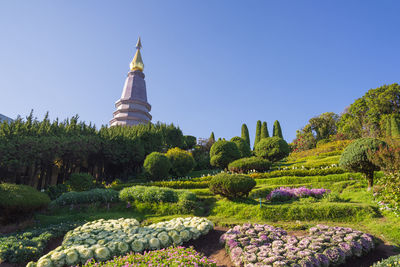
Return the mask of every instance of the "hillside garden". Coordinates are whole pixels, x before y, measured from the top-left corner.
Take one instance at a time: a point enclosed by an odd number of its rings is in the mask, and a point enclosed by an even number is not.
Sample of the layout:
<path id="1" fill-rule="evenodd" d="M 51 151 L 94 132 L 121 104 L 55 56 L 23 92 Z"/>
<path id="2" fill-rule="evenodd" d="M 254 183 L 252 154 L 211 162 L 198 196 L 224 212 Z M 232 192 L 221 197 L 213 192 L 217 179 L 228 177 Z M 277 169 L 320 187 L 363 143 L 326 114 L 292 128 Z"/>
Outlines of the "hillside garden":
<path id="1" fill-rule="evenodd" d="M 400 266 L 400 204 L 399 178 L 400 158 L 399 126 L 389 91 L 400 93 L 398 84 L 371 90 L 362 98 L 355 101 L 343 116 L 325 113 L 310 120 L 309 124 L 299 131 L 295 140 L 289 144 L 284 140 L 279 122 L 274 122 L 271 137 L 266 122 L 258 121 L 253 148 L 247 126 L 243 124 L 241 135 L 230 140 L 216 139 L 213 132 L 207 142 L 197 144 L 195 136 L 183 136 L 181 129 L 173 125 L 154 124 L 125 127 L 97 128 L 78 121 L 78 116 L 64 122 L 44 120 L 38 121 L 33 116 L 0 125 L 0 266 L 13 266 L 172 266 Z M 389 99 L 384 113 L 378 118 L 374 112 L 381 107 L 385 100 Z M 381 97 L 379 106 L 370 101 L 371 91 Z"/>

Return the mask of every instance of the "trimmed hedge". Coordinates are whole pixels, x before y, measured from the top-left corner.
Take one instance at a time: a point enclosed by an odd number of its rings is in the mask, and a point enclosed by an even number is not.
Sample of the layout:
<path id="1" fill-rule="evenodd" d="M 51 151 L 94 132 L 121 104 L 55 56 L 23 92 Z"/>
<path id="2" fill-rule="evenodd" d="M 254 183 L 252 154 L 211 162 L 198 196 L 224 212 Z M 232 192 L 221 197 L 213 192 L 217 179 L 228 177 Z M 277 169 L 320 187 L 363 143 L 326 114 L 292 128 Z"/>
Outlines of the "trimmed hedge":
<path id="1" fill-rule="evenodd" d="M 68 192 L 63 194 L 55 200 L 50 203 L 50 207 L 56 207 L 74 204 L 88 204 L 96 202 L 105 203 L 119 202 L 118 191 L 111 189 L 93 189 L 89 191 L 77 192 Z"/>
<path id="2" fill-rule="evenodd" d="M 263 184 L 268 185 L 266 184 L 273 185 L 283 185 L 311 183 L 322 182 L 336 182 L 352 180 L 362 180 L 362 174 L 358 173 L 345 173 L 343 174 L 335 174 L 323 176 L 312 176 L 306 177 L 286 176 L 277 178 L 263 179 L 256 179 L 256 181 L 258 185 Z"/>
<path id="3" fill-rule="evenodd" d="M 220 140 L 220 141 L 215 142 L 212 146 L 210 150 L 210 163 L 212 166 L 224 169 L 228 166 L 229 163 L 235 160 L 240 158 L 241 155 L 239 150 L 237 146 L 234 142 L 229 142 L 224 140 Z"/>
<path id="4" fill-rule="evenodd" d="M 288 156 L 290 152 L 289 146 L 286 141 L 281 138 L 274 136 L 275 137 L 270 137 L 261 139 L 256 145 L 255 148 L 255 152 L 256 156 L 264 158 L 272 162 L 275 162 L 280 160 Z"/>
<path id="5" fill-rule="evenodd" d="M 229 171 L 237 173 L 247 173 L 254 170 L 258 172 L 263 172 L 269 170 L 271 166 L 271 162 L 262 158 L 254 157 L 246 157 L 248 158 L 244 158 L 236 160 L 230 163 L 228 166 Z"/>
<path id="6" fill-rule="evenodd" d="M 5 183 L 0 183 L 0 208 L 1 212 L 0 221 L 7 222 L 11 222 L 17 219 L 22 216 L 27 217 L 31 213 L 42 208 L 47 207 L 50 202 L 50 199 L 47 194 L 39 192 L 39 191 L 32 187 L 27 185 L 21 185 Z"/>
<path id="7" fill-rule="evenodd" d="M 208 188 L 209 184 L 209 181 L 202 181 L 198 182 L 192 181 L 157 181 L 159 182 L 154 182 L 148 183 L 145 185 L 161 187 L 165 187 L 177 189 L 193 189 L 204 188 Z"/>
<path id="8" fill-rule="evenodd" d="M 296 176 L 300 177 L 309 176 L 323 176 L 331 174 L 342 174 L 347 172 L 341 168 L 337 167 L 331 167 L 333 168 L 321 169 L 298 169 L 278 170 L 265 173 L 258 173 L 250 174 L 250 178 L 251 177 L 255 179 L 269 178 L 287 176 Z"/>
<path id="9" fill-rule="evenodd" d="M 125 188 L 119 192 L 119 196 L 122 201 L 130 202 L 131 201 L 147 202 L 152 203 L 169 202 L 173 203 L 182 200 L 196 201 L 196 195 L 188 191 L 180 190 L 176 190 L 172 189 L 153 186 L 132 186 L 134 187 Z"/>
<path id="10" fill-rule="evenodd" d="M 255 180 L 247 176 L 243 175 L 237 175 L 233 174 L 233 175 L 222 173 L 216 175 L 209 183 L 209 187 L 211 192 L 226 197 L 230 199 L 241 197 L 247 197 L 249 193 L 254 187 L 256 184 Z"/>

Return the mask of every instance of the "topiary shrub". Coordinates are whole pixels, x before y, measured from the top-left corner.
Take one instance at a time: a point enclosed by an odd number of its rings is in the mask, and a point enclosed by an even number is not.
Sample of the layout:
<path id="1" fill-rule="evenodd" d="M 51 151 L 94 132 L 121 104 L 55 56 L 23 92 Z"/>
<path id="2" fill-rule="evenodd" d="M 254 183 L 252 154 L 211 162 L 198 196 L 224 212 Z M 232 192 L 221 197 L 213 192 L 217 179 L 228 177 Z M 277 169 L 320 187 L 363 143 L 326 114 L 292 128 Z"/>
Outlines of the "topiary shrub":
<path id="1" fill-rule="evenodd" d="M 247 173 L 250 171 L 254 170 L 257 172 L 264 172 L 270 169 L 271 166 L 271 162 L 262 158 L 256 157 L 246 157 L 248 158 L 243 158 L 236 160 L 232 162 L 228 165 L 228 170 L 235 173 Z"/>
<path id="2" fill-rule="evenodd" d="M 238 148 L 234 142 L 231 142 L 223 140 L 219 140 L 213 144 L 210 150 L 210 164 L 215 167 L 217 167 L 223 169 L 227 168 L 228 164 L 233 161 L 240 158 L 240 152 Z"/>
<path id="3" fill-rule="evenodd" d="M 48 206 L 50 199 L 45 193 L 42 193 L 30 186 L 24 185 L 20 185 L 5 183 L 1 183 L 0 186 L 0 223 L 7 223 L 16 221 L 21 218 L 27 218 L 35 211 Z"/>
<path id="4" fill-rule="evenodd" d="M 361 138 L 352 142 L 343 152 L 340 158 L 339 162 L 339 166 L 344 169 L 356 172 L 360 172 L 364 174 L 368 181 L 368 192 L 373 187 L 373 183 L 374 171 L 378 171 L 380 168 L 372 162 L 371 156 L 373 152 L 377 151 L 381 147 L 386 146 L 386 143 L 382 141 L 375 138 Z"/>
<path id="5" fill-rule="evenodd" d="M 171 169 L 171 163 L 169 159 L 163 154 L 159 152 L 151 152 L 146 158 L 144 162 L 144 167 L 146 171 L 150 176 L 153 180 L 160 180 L 168 177 L 169 170 Z"/>
<path id="6" fill-rule="evenodd" d="M 238 148 L 238 149 L 240 153 L 240 158 L 250 157 L 251 156 L 251 152 L 250 147 L 248 144 L 243 138 L 239 137 L 235 136 L 237 137 L 233 137 L 230 141 L 235 143 Z"/>
<path id="7" fill-rule="evenodd" d="M 241 197 L 248 197 L 249 192 L 254 188 L 256 184 L 255 180 L 247 176 L 235 174 L 229 175 L 231 174 L 221 173 L 213 177 L 209 183 L 209 188 L 212 193 L 220 195 L 230 199 Z"/>
<path id="8" fill-rule="evenodd" d="M 286 141 L 279 137 L 274 137 L 264 138 L 260 140 L 257 144 L 255 148 L 255 152 L 256 156 L 261 157 L 268 160 L 272 162 L 275 162 L 280 160 L 288 156 L 290 151 L 289 146 Z"/>
<path id="9" fill-rule="evenodd" d="M 167 157 L 170 161 L 172 166 L 171 171 L 171 172 L 174 176 L 178 176 L 180 177 L 185 176 L 194 168 L 195 164 L 194 158 L 193 157 L 191 153 L 176 147 L 176 148 L 169 149 L 166 154 Z"/>
<path id="10" fill-rule="evenodd" d="M 93 188 L 94 187 L 93 178 L 90 174 L 86 173 L 72 173 L 70 177 L 66 182 L 69 191 L 73 191 L 80 192 L 89 190 Z"/>

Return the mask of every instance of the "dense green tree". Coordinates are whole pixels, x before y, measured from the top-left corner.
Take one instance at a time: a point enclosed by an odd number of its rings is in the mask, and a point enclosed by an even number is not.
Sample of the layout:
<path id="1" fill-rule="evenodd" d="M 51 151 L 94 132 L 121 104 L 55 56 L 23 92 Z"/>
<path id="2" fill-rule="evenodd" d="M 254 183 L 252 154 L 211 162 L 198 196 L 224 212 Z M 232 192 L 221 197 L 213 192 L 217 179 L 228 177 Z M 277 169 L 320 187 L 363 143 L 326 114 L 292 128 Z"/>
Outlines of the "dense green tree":
<path id="1" fill-rule="evenodd" d="M 243 138 L 249 146 L 250 149 L 251 144 L 250 146 L 250 141 L 249 132 L 248 128 L 246 124 L 242 124 L 241 133 L 241 138 Z"/>
<path id="2" fill-rule="evenodd" d="M 223 140 L 218 140 L 220 141 L 215 142 L 211 148 L 210 153 L 210 164 L 215 167 L 223 169 L 227 168 L 228 164 L 233 161 L 240 158 L 240 152 L 238 148 L 234 142 L 231 142 Z"/>
<path id="3" fill-rule="evenodd" d="M 286 141 L 285 141 L 281 138 L 274 136 L 276 137 L 272 137 L 261 139 L 260 142 L 256 145 L 255 152 L 256 156 L 261 157 L 268 160 L 272 162 L 275 162 L 280 160 L 288 156 L 290 151 L 289 146 Z"/>
<path id="4" fill-rule="evenodd" d="M 233 137 L 230 141 L 235 143 L 239 150 L 240 154 L 240 158 L 249 157 L 251 156 L 251 152 L 250 148 L 247 143 L 243 138 L 236 136 L 237 137 Z"/>
<path id="5" fill-rule="evenodd" d="M 276 120 L 273 125 L 273 137 L 278 137 L 283 139 L 282 131 L 281 128 L 280 124 L 278 120 Z"/>
<path id="6" fill-rule="evenodd" d="M 392 114 L 391 119 L 390 126 L 391 124 L 390 132 L 391 130 L 391 135 L 393 138 L 397 138 L 400 137 L 400 127 L 399 122 L 400 124 L 400 119 L 398 115 Z"/>
<path id="7" fill-rule="evenodd" d="M 267 122 L 263 122 L 262 124 L 260 138 L 261 139 L 269 137 L 269 134 L 267 126 Z"/>
<path id="8" fill-rule="evenodd" d="M 216 142 L 214 132 L 211 132 L 211 134 L 209 138 L 209 141 L 213 143 L 215 143 Z"/>
<path id="9" fill-rule="evenodd" d="M 372 189 L 374 180 L 374 171 L 378 171 L 380 169 L 379 166 L 375 165 L 372 160 L 371 155 L 381 147 L 386 146 L 385 142 L 379 140 L 375 138 L 361 138 L 354 141 L 349 145 L 344 150 L 339 161 L 339 166 L 347 170 L 356 172 L 360 172 L 364 174 L 368 181 L 368 191 Z"/>
<path id="10" fill-rule="evenodd" d="M 262 121 L 258 120 L 256 126 L 256 133 L 255 137 L 254 146 L 255 147 L 260 140 L 261 136 L 261 122 Z"/>
<path id="11" fill-rule="evenodd" d="M 147 173 L 150 175 L 151 179 L 156 180 L 160 180 L 168 178 L 168 173 L 172 166 L 170 161 L 167 156 L 166 157 L 163 153 L 157 152 L 151 152 L 146 158 L 144 162 L 144 167 Z"/>
<path id="12" fill-rule="evenodd" d="M 362 97 L 356 100 L 345 110 L 338 123 L 338 132 L 343 134 L 350 138 L 354 139 L 362 137 L 369 137 L 384 136 L 385 132 L 382 128 L 381 120 L 384 115 L 391 114 L 398 114 L 400 111 L 400 86 L 396 83 L 389 85 L 384 85 L 375 89 L 371 89 Z"/>
<path id="13" fill-rule="evenodd" d="M 189 135 L 185 135 L 184 138 L 184 142 L 185 144 L 184 149 L 193 149 L 197 142 L 196 137 L 194 136 Z"/>
<path id="14" fill-rule="evenodd" d="M 321 115 L 314 117 L 309 120 L 310 127 L 315 137 L 316 141 L 317 142 L 324 139 L 328 139 L 333 135 L 337 133 L 337 123 L 339 119 L 338 115 L 332 112 L 325 112 L 327 113 L 322 113 Z"/>
<path id="15" fill-rule="evenodd" d="M 185 176 L 194 168 L 195 164 L 194 158 L 190 152 L 183 150 L 179 148 L 172 148 L 167 151 L 166 155 L 167 157 L 170 161 L 172 166 L 171 168 L 171 172 L 174 176 L 181 177 Z"/>

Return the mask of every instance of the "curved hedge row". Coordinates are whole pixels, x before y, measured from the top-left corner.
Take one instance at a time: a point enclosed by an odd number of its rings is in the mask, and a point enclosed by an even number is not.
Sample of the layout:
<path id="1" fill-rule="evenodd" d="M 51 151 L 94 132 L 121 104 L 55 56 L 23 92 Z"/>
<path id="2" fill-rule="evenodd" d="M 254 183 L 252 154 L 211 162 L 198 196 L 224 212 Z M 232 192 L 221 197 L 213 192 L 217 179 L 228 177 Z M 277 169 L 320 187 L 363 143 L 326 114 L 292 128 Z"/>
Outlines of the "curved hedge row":
<path id="1" fill-rule="evenodd" d="M 77 192 L 73 192 L 75 191 L 65 193 L 50 203 L 50 206 L 53 207 L 69 205 L 74 204 L 87 204 L 96 202 L 105 203 L 111 203 L 119 201 L 119 195 L 117 191 L 110 189 L 93 189 L 89 191 Z"/>
<path id="2" fill-rule="evenodd" d="M 228 167 L 229 171 L 236 173 L 247 173 L 251 171 L 263 172 L 269 170 L 271 166 L 271 162 L 262 158 L 256 157 L 248 157 L 246 158 L 242 158 L 234 161 L 229 164 Z"/>

